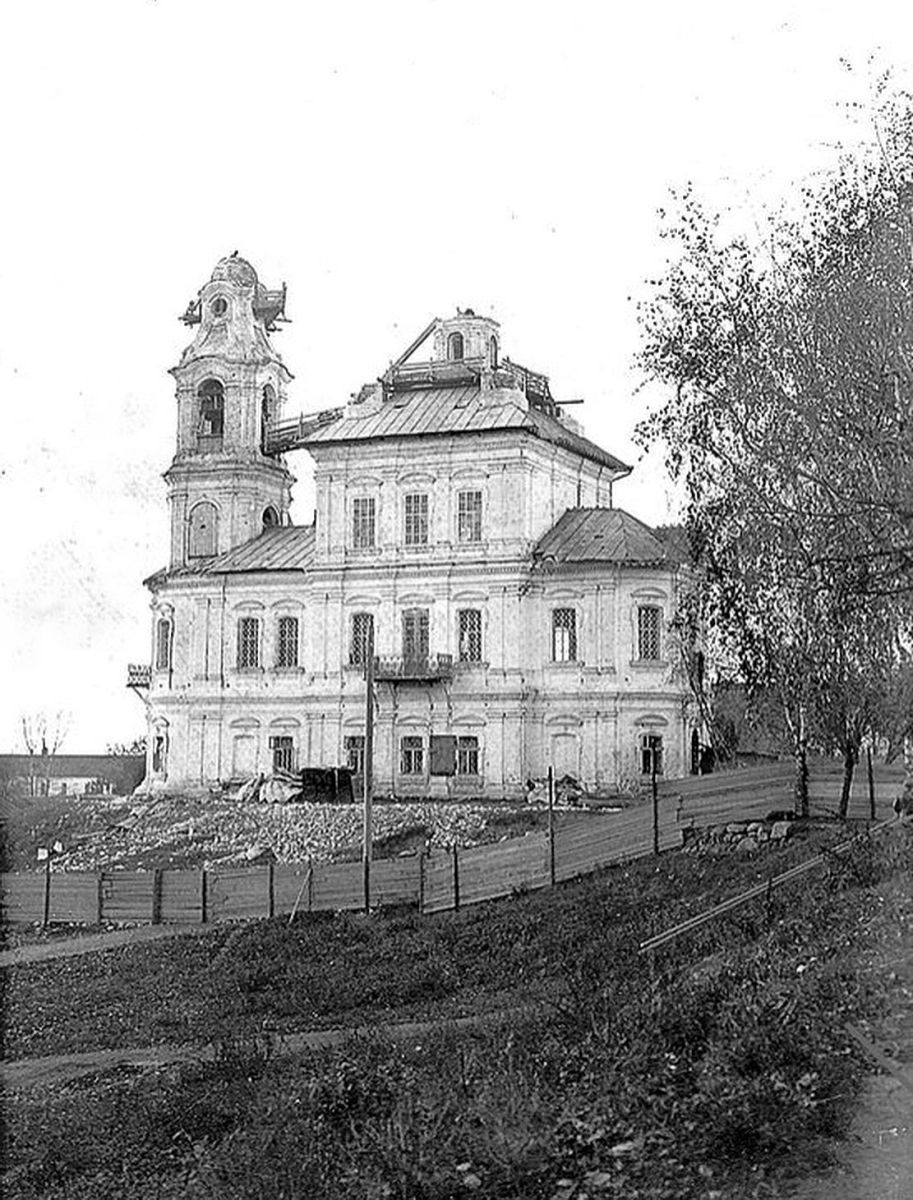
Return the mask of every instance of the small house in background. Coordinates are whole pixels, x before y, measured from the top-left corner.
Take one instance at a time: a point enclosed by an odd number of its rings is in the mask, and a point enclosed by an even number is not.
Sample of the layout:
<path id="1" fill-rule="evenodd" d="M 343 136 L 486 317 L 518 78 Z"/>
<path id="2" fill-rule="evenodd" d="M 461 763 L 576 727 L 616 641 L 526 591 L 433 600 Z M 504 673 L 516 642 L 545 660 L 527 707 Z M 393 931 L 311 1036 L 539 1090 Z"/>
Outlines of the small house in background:
<path id="1" fill-rule="evenodd" d="M 56 754 L 18 754 L 0 755 L 0 787 L 14 788 L 34 796 L 63 795 L 128 795 L 141 783 L 145 773 L 145 759 L 144 755 L 84 755 Z"/>
<path id="2" fill-rule="evenodd" d="M 177 394 L 177 450 L 167 473 L 171 562 L 146 580 L 152 599 L 150 666 L 132 667 L 128 685 L 145 694 L 149 723 L 146 789 L 180 791 L 270 773 L 347 764 L 358 780 L 365 764 L 365 658 L 375 659 L 374 781 L 377 793 L 405 797 L 518 797 L 551 766 L 596 791 L 638 786 L 654 772 L 674 776 L 691 771 L 702 735 L 671 627 L 683 571 L 675 548 L 614 503 L 614 487 L 632 469 L 584 436 L 581 426 L 552 394 L 548 378 L 508 358 L 497 321 L 467 308 L 432 322 L 380 377 L 357 390 L 346 405 L 289 420 L 283 417 L 291 375 L 270 341 L 284 319 L 286 288 L 268 290 L 248 262 L 234 254 L 220 261 L 182 317 L 195 333 L 173 371 Z M 317 507 L 312 524 L 292 525 L 289 513 L 293 480 L 286 456 L 306 451 L 313 468 Z"/>

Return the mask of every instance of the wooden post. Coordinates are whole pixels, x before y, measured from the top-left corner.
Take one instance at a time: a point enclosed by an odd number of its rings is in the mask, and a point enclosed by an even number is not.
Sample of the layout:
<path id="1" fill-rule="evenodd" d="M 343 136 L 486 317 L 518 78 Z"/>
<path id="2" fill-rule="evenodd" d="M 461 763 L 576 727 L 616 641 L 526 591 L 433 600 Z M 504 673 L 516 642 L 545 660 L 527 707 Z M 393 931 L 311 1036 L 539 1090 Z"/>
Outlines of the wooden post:
<path id="1" fill-rule="evenodd" d="M 876 820 L 876 812 L 875 791 L 872 752 L 871 746 L 867 746 L 866 752 L 867 758 L 867 770 L 869 801 L 869 814 L 871 822 Z"/>
<path id="2" fill-rule="evenodd" d="M 103 921 L 104 897 L 104 872 L 97 873 L 97 905 L 96 910 L 97 924 L 101 925 Z"/>
<path id="3" fill-rule="evenodd" d="M 460 904 L 458 846 L 454 843 L 452 850 L 452 870 L 453 884 L 454 910 L 459 912 Z"/>
<path id="4" fill-rule="evenodd" d="M 275 899 L 274 876 L 274 865 L 271 861 L 267 866 L 268 907 L 268 917 L 273 918 L 275 914 Z"/>
<path id="5" fill-rule="evenodd" d="M 657 774 L 657 765 L 656 761 L 657 751 L 655 743 L 651 739 L 651 784 L 653 819 L 653 856 L 659 856 L 659 816 Z"/>
<path id="6" fill-rule="evenodd" d="M 42 925 L 46 928 L 49 923 L 50 905 L 51 877 L 50 865 L 51 857 L 51 850 L 48 846 L 45 871 L 45 882 L 43 906 L 43 916 Z"/>
<path id="7" fill-rule="evenodd" d="M 153 889 L 152 900 L 151 923 L 156 924 L 161 923 L 161 908 L 162 892 L 163 872 L 161 868 L 156 868 L 153 873 Z"/>
<path id="8" fill-rule="evenodd" d="M 554 766 L 549 764 L 548 771 L 548 832 L 549 854 L 549 869 L 550 885 L 554 887 L 556 880 L 555 843 L 554 811 L 555 793 Z"/>
<path id="9" fill-rule="evenodd" d="M 370 882 L 371 862 L 373 854 L 373 814 L 372 810 L 373 792 L 374 677 L 374 641 L 372 624 L 368 629 L 365 670 L 366 694 L 363 783 L 363 861 L 364 883 L 364 913 L 370 913 Z"/>
<path id="10" fill-rule="evenodd" d="M 207 923 L 207 873 L 204 867 L 200 874 L 201 919 L 201 923 Z"/>

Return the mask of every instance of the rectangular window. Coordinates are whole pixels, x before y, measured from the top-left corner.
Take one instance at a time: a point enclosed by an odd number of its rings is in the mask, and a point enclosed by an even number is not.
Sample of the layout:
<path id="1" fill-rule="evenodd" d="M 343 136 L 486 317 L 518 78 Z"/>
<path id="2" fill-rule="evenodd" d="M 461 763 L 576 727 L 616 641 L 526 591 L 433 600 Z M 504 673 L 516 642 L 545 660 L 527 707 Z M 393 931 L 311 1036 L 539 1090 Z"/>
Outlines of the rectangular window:
<path id="1" fill-rule="evenodd" d="M 479 542 L 482 538 L 482 492 L 478 490 L 458 492 L 458 542 Z"/>
<path id="2" fill-rule="evenodd" d="M 659 607 L 650 606 L 640 606 L 638 610 L 638 656 L 639 660 L 659 661 L 661 645 L 660 640 L 661 611 Z"/>
<path id="3" fill-rule="evenodd" d="M 364 735 L 347 735 L 344 740 L 344 746 L 347 764 L 353 775 L 362 776 L 364 772 L 365 754 L 365 740 Z"/>
<path id="4" fill-rule="evenodd" d="M 401 775 L 423 775 L 423 740 L 421 736 L 409 736 L 401 738 Z"/>
<path id="5" fill-rule="evenodd" d="M 460 662 L 480 662 L 482 658 L 482 613 L 478 610 L 471 609 L 458 611 L 458 657 Z"/>
<path id="6" fill-rule="evenodd" d="M 426 545 L 428 541 L 428 494 L 406 494 L 404 512 L 405 520 L 404 539 L 406 545 Z"/>
<path id="7" fill-rule="evenodd" d="M 237 634 L 237 668 L 242 669 L 258 668 L 260 664 L 259 641 L 259 619 L 254 617 L 243 617 L 239 620 Z"/>
<path id="8" fill-rule="evenodd" d="M 295 768 L 294 740 L 290 735 L 270 736 L 269 743 L 272 757 L 273 771 L 293 772 Z"/>
<path id="9" fill-rule="evenodd" d="M 426 661 L 429 654 L 429 613 L 427 609 L 410 609 L 403 612 L 403 658 L 412 661 Z"/>
<path id="10" fill-rule="evenodd" d="M 352 615 L 351 622 L 351 632 L 349 650 L 349 661 L 351 665 L 366 665 L 370 646 L 373 641 L 374 619 L 372 613 L 359 612 Z"/>
<path id="11" fill-rule="evenodd" d="M 276 665 L 281 668 L 290 668 L 298 666 L 299 658 L 299 625 L 298 618 L 293 616 L 281 616 L 278 623 L 278 637 Z"/>
<path id="12" fill-rule="evenodd" d="M 660 735 L 644 734 L 641 740 L 641 771 L 643 775 L 652 776 L 655 766 L 655 773 L 661 776 L 663 769 L 663 740 Z"/>
<path id="13" fill-rule="evenodd" d="M 572 608 L 560 608 L 552 611 L 552 660 L 556 662 L 570 662 L 577 660 L 576 611 Z"/>
<path id="14" fill-rule="evenodd" d="M 479 745 L 478 738 L 474 736 L 460 736 L 457 741 L 457 760 L 456 767 L 458 775 L 466 775 L 479 776 Z"/>
<path id="15" fill-rule="evenodd" d="M 161 670 L 169 669 L 171 665 L 171 650 L 172 624 L 170 620 L 166 618 L 158 619 L 156 630 L 156 669 Z"/>
<path id="16" fill-rule="evenodd" d="M 355 548 L 368 548 L 375 546 L 375 500 L 371 497 L 353 499 L 353 544 Z"/>

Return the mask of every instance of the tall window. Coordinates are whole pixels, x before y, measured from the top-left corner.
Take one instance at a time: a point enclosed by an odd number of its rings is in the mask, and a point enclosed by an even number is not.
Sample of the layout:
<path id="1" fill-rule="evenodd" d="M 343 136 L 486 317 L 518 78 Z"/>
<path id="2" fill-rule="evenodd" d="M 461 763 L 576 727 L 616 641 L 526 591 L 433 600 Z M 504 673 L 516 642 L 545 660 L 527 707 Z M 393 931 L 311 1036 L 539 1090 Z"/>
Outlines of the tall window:
<path id="1" fill-rule="evenodd" d="M 497 338 L 492 336 L 489 341 L 489 361 L 492 369 L 497 369 L 499 364 L 498 355 L 498 345 Z"/>
<path id="2" fill-rule="evenodd" d="M 375 546 L 375 501 L 373 496 L 353 499 L 353 545 L 357 548 L 366 548 Z"/>
<path id="3" fill-rule="evenodd" d="M 198 448 L 203 451 L 221 449 L 224 428 L 224 391 L 222 383 L 214 379 L 207 379 L 201 383 L 197 393 L 198 401 Z"/>
<path id="4" fill-rule="evenodd" d="M 661 642 L 660 638 L 661 612 L 660 608 L 652 606 L 640 606 L 638 610 L 638 656 L 640 660 L 656 661 L 660 659 Z"/>
<path id="5" fill-rule="evenodd" d="M 353 665 L 364 665 L 367 661 L 370 643 L 373 639 L 374 621 L 373 614 L 364 612 L 357 612 L 352 615 L 351 622 L 351 632 L 349 650 L 349 662 Z"/>
<path id="6" fill-rule="evenodd" d="M 426 660 L 429 653 L 429 613 L 427 609 L 408 609 L 403 612 L 402 620 L 403 634 L 403 658 L 410 660 Z"/>
<path id="7" fill-rule="evenodd" d="M 468 775 L 477 776 L 479 772 L 479 742 L 476 736 L 461 736 L 457 740 L 456 774 L 461 775 Z"/>
<path id="8" fill-rule="evenodd" d="M 243 617 L 238 621 L 237 634 L 237 668 L 242 669 L 258 668 L 260 664 L 260 658 L 259 619 L 254 617 Z"/>
<path id="9" fill-rule="evenodd" d="M 464 342 L 463 335 L 459 332 L 454 332 L 449 335 L 447 344 L 448 354 L 448 359 L 453 360 L 461 360 L 464 356 Z"/>
<path id="10" fill-rule="evenodd" d="M 405 499 L 405 522 L 404 539 L 406 545 L 426 545 L 428 541 L 428 495 L 424 493 L 417 494 L 406 494 Z"/>
<path id="11" fill-rule="evenodd" d="M 577 651 L 576 611 L 572 608 L 559 608 L 552 611 L 552 660 L 556 662 L 566 662 L 577 661 Z"/>
<path id="12" fill-rule="evenodd" d="M 663 768 L 663 741 L 662 736 L 653 734 L 644 734 L 641 739 L 641 771 L 643 775 L 652 775 L 654 771 L 658 775 L 662 774 Z"/>
<path id="13" fill-rule="evenodd" d="M 261 448 L 265 453 L 267 449 L 270 427 L 275 420 L 276 412 L 276 392 L 272 385 L 268 383 L 263 386 L 261 402 Z"/>
<path id="14" fill-rule="evenodd" d="M 218 527 L 218 515 L 215 507 L 211 502 L 204 501 L 195 505 L 189 514 L 188 558 L 212 557 L 217 553 Z"/>
<path id="15" fill-rule="evenodd" d="M 153 739 L 152 756 L 152 769 L 155 774 L 164 774 L 166 765 L 166 750 L 167 752 L 166 737 L 162 734 L 156 734 Z"/>
<path id="16" fill-rule="evenodd" d="M 167 618 L 160 618 L 157 623 L 156 630 L 156 657 L 155 664 L 157 670 L 165 670 L 171 668 L 172 628 L 172 621 Z"/>
<path id="17" fill-rule="evenodd" d="M 293 616 L 281 616 L 278 622 L 278 637 L 276 665 L 281 668 L 290 668 L 298 666 L 299 658 L 299 625 L 298 618 Z"/>
<path id="18" fill-rule="evenodd" d="M 482 540 L 482 492 L 478 490 L 458 492 L 458 541 L 463 542 L 477 542 Z"/>
<path id="19" fill-rule="evenodd" d="M 423 774 L 424 765 L 423 740 L 421 736 L 406 736 L 401 739 L 401 762 L 400 767 L 402 775 L 419 775 Z"/>
<path id="20" fill-rule="evenodd" d="M 273 771 L 280 771 L 291 772 L 295 770 L 295 764 L 294 741 L 292 737 L 287 735 L 270 736 L 269 743 L 272 754 Z"/>
<path id="21" fill-rule="evenodd" d="M 344 740 L 347 765 L 354 775 L 360 776 L 364 775 L 365 751 L 365 740 L 364 735 L 347 735 Z"/>
<path id="22" fill-rule="evenodd" d="M 460 662 L 480 662 L 482 658 L 482 613 L 478 610 L 470 609 L 458 611 L 458 658 Z"/>

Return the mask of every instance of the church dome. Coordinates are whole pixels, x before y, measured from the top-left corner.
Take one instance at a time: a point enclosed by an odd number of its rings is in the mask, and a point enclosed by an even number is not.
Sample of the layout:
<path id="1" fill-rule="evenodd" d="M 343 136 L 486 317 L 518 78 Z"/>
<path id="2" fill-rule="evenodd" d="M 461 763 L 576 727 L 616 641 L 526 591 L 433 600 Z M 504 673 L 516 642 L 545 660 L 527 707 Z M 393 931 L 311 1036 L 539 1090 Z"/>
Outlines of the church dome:
<path id="1" fill-rule="evenodd" d="M 211 277 L 211 281 L 228 281 L 241 286 L 252 286 L 257 284 L 258 280 L 257 274 L 252 265 L 235 251 L 231 255 L 224 258 L 217 263 Z"/>

